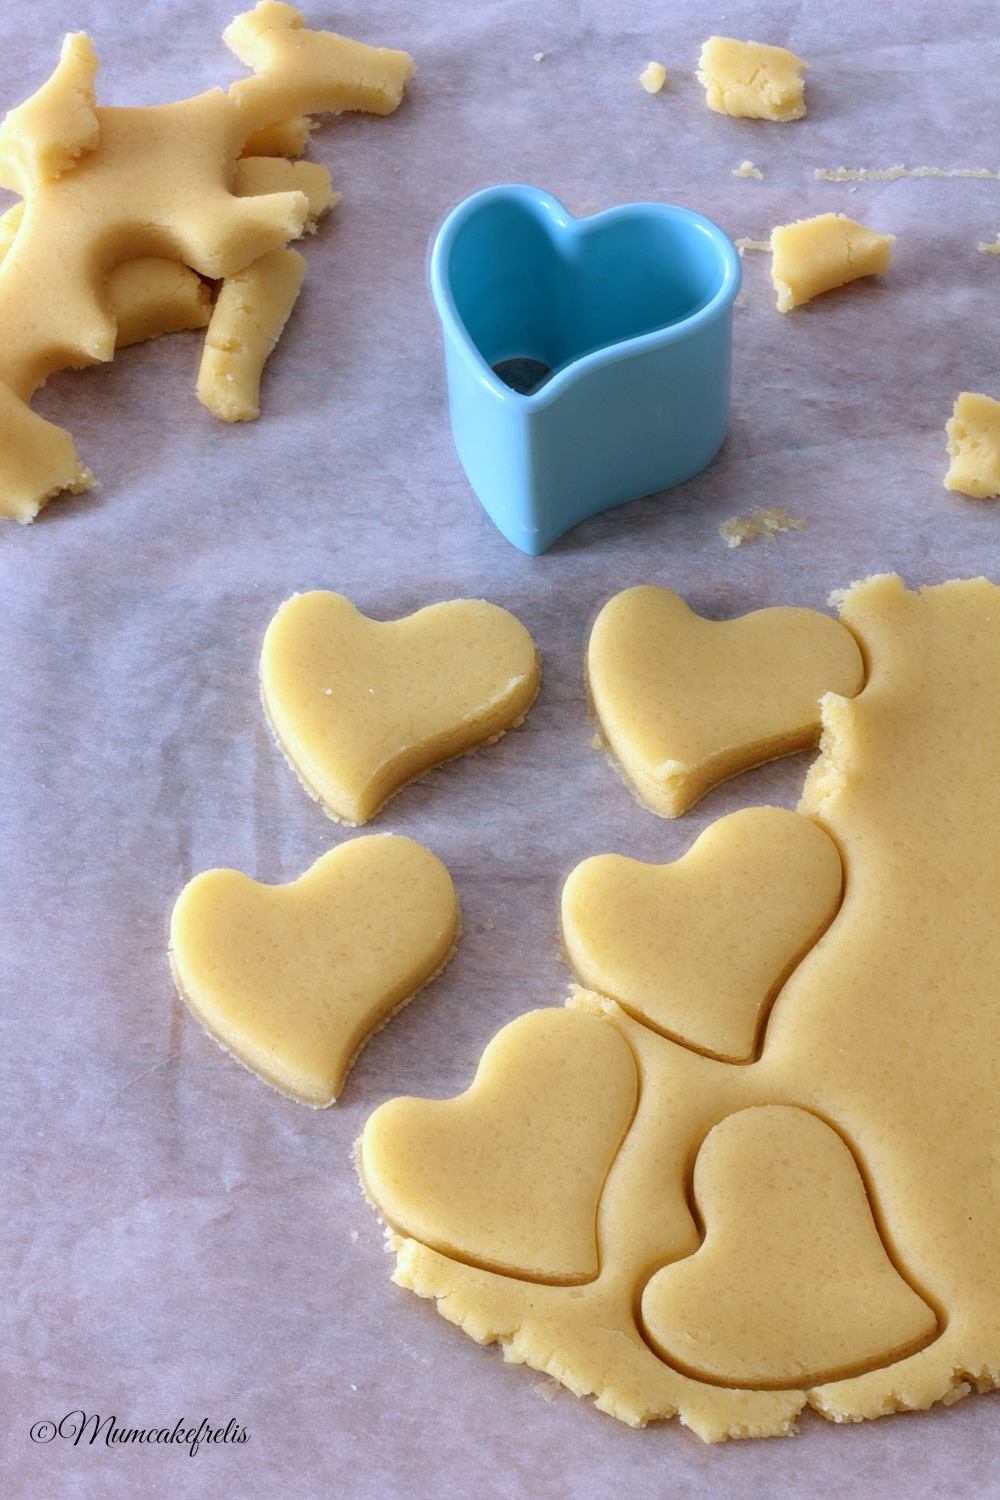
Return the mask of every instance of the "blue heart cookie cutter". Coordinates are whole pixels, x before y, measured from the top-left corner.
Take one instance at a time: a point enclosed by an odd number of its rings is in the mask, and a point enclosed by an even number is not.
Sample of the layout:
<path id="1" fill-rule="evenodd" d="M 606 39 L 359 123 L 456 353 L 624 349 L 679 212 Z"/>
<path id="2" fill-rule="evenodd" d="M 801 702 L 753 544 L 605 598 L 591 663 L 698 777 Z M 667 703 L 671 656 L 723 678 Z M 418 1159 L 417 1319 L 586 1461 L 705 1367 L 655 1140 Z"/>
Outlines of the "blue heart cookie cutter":
<path id="1" fill-rule="evenodd" d="M 741 264 L 731 241 L 713 222 L 685 208 L 655 203 L 628 204 L 578 221 L 551 195 L 526 185 L 489 187 L 462 202 L 445 220 L 431 248 L 431 288 L 444 333 L 448 395 L 454 442 L 467 478 L 491 519 L 507 539 L 528 555 L 541 554 L 569 528 L 600 511 L 688 480 L 712 460 L 724 440 L 729 414 L 733 304 L 741 283 Z"/>

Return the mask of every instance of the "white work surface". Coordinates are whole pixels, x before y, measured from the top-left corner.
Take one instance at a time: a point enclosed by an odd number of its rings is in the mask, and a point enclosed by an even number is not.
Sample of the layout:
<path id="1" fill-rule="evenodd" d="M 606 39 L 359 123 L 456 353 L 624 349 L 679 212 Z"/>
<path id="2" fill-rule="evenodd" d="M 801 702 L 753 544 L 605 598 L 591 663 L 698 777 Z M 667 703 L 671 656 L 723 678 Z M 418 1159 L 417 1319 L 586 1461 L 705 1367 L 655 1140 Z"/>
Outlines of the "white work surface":
<path id="1" fill-rule="evenodd" d="M 719 815 L 752 802 L 795 806 L 808 758 L 800 755 L 727 784 L 674 824 L 643 811 L 592 745 L 581 667 L 590 622 L 612 593 L 641 581 L 668 585 L 713 619 L 783 602 L 824 609 L 831 591 L 869 573 L 899 570 L 911 585 L 983 573 L 1000 579 L 999 508 L 945 492 L 944 423 L 961 388 L 1000 395 L 1000 259 L 976 251 L 1000 231 L 1000 181 L 933 177 L 851 185 L 816 181 L 816 167 L 999 168 L 997 8 L 986 0 L 821 6 L 779 0 L 661 3 L 379 0 L 355 12 L 318 0 L 308 22 L 413 53 L 418 73 L 396 115 L 328 120 L 311 146 L 344 198 L 304 249 L 309 269 L 298 305 L 265 374 L 260 422 L 223 426 L 193 397 L 200 333 L 128 348 L 107 367 L 52 377 L 35 408 L 71 430 L 100 487 L 55 501 L 30 528 L 0 524 L 0 926 L 3 1153 L 2 1490 L 7 1497 L 314 1497 L 521 1500 L 985 1496 L 997 1493 L 998 1397 L 976 1395 L 952 1408 L 838 1428 L 807 1412 L 794 1439 L 707 1446 L 674 1421 L 633 1432 L 528 1368 L 509 1366 L 392 1283 L 379 1223 L 360 1193 L 349 1152 L 372 1108 L 400 1092 L 444 1097 L 467 1087 L 486 1042 L 518 1013 L 566 998 L 557 927 L 560 884 L 579 859 L 604 850 L 669 861 Z M 436 770 L 402 793 L 369 827 L 417 837 L 448 864 L 463 904 L 465 934 L 448 971 L 366 1046 L 337 1105 L 320 1114 L 277 1095 L 212 1043 L 175 995 L 167 959 L 167 920 L 177 892 L 200 869 L 231 865 L 264 882 L 288 881 L 347 836 L 304 793 L 271 741 L 258 701 L 257 656 L 268 619 L 294 591 L 336 589 L 378 619 L 458 596 L 485 597 L 514 611 L 533 634 L 545 664 L 541 696 L 523 727 L 486 751 Z M 832 209 L 898 236 L 892 272 L 782 317 L 775 311 L 767 255 L 748 253 L 736 312 L 732 424 L 720 457 L 693 481 L 586 522 L 535 560 L 501 538 L 470 492 L 451 447 L 440 335 L 426 280 L 427 244 L 447 211 L 472 191 L 506 181 L 547 188 L 577 215 L 644 199 L 680 204 L 709 215 L 734 237 L 766 238 L 774 224 Z M 14 106 L 49 75 L 64 30 L 86 29 L 96 41 L 100 103 L 160 103 L 228 83 L 244 72 L 220 41 L 229 5 L 41 0 L 0 10 L 0 107 Z M 693 69 L 710 31 L 786 45 L 809 61 L 807 119 L 784 126 L 710 114 Z M 234 1421 L 251 1435 L 242 1446 L 125 1449 L 31 1442 L 29 1428 L 77 1409 L 137 1427 Z M 762 505 L 784 505 L 805 528 L 729 551 L 718 525 Z M 650 58 L 666 64 L 667 88 L 649 97 L 636 80 Z M 764 180 L 732 175 L 749 158 Z"/>

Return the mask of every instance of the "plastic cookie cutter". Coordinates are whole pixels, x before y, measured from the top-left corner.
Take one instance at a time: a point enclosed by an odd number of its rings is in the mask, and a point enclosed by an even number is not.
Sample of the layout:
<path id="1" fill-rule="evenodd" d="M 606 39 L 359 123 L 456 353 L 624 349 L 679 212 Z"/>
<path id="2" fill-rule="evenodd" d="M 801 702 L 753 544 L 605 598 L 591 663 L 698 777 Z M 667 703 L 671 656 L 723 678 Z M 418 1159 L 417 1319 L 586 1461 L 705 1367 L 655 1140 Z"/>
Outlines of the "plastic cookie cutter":
<path id="1" fill-rule="evenodd" d="M 709 219 L 681 207 L 652 203 L 624 205 L 578 221 L 553 196 L 529 186 L 494 186 L 469 197 L 448 215 L 433 244 L 430 271 L 433 297 L 443 326 L 450 415 L 456 449 L 469 482 L 493 522 L 515 547 L 536 556 L 572 526 L 610 507 L 682 483 L 706 467 L 723 443 L 729 416 L 733 304 L 741 284 L 740 260 L 729 238 Z"/>

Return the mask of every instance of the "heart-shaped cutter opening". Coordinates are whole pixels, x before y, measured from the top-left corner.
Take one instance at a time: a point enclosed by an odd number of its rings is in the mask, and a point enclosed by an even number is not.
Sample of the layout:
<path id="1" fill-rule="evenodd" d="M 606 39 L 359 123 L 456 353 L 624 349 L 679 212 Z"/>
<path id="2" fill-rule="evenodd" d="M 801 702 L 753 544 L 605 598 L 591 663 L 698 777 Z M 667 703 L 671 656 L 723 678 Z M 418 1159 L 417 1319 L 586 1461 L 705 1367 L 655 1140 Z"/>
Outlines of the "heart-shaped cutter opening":
<path id="1" fill-rule="evenodd" d="M 444 333 L 452 426 L 458 453 L 474 490 L 499 529 L 524 552 L 540 553 L 573 524 L 613 505 L 681 482 L 705 466 L 721 446 L 728 420 L 732 306 L 742 281 L 739 257 L 727 236 L 713 222 L 685 208 L 655 203 L 624 205 L 579 221 L 540 189 L 517 185 L 488 188 L 464 201 L 447 217 L 431 249 L 431 286 Z"/>

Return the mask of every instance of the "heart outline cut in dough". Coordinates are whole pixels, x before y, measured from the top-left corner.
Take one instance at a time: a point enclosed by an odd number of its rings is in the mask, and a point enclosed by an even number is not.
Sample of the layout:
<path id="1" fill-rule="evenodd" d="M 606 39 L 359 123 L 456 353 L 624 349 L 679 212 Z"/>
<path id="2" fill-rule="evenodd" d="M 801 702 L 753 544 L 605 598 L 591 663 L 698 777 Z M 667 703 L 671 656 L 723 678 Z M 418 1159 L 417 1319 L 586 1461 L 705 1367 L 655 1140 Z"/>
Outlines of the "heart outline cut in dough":
<path id="1" fill-rule="evenodd" d="M 619 1032 L 602 1017 L 565 1009 L 544 1009 L 526 1013 L 504 1027 L 487 1046 L 472 1084 L 462 1095 L 442 1101 L 405 1097 L 390 1100 L 369 1116 L 360 1145 L 359 1170 L 366 1194 L 393 1229 L 455 1258 L 503 1275 L 564 1286 L 591 1281 L 600 1273 L 596 1215 L 605 1181 L 634 1117 L 638 1096 L 638 1074 L 632 1051 Z"/>
<path id="2" fill-rule="evenodd" d="M 594 856 L 574 868 L 562 893 L 562 937 L 570 963 L 583 985 L 616 1001 L 626 1012 L 673 1040 L 724 1062 L 743 1063 L 753 1059 L 770 1004 L 785 980 L 833 919 L 842 898 L 843 872 L 837 845 L 812 819 L 777 807 L 743 808 L 709 825 L 685 854 L 670 864 L 652 865 L 618 855 Z"/>
<path id="3" fill-rule="evenodd" d="M 864 684 L 864 661 L 852 633 L 840 622 L 813 609 L 785 606 L 763 609 L 726 621 L 710 621 L 695 613 L 678 594 L 656 585 L 642 585 L 618 593 L 602 608 L 592 628 L 587 653 L 587 678 L 592 705 L 604 737 L 629 785 L 646 808 L 663 817 L 679 816 L 718 783 L 752 767 L 815 745 L 820 733 L 820 699 L 829 692 L 851 699 Z"/>
<path id="4" fill-rule="evenodd" d="M 431 289 L 443 331 L 451 424 L 458 456 L 473 490 L 500 532 L 522 551 L 537 556 L 571 526 L 617 504 L 672 487 L 704 469 L 720 448 L 728 425 L 733 306 L 743 275 L 736 249 L 717 224 L 690 210 L 660 203 L 627 204 L 578 220 L 549 194 L 525 185 L 499 185 L 474 194 L 451 212 L 438 233 L 431 252 Z M 498 371 L 516 362 L 551 371 L 551 378 L 528 392 L 505 383 Z"/>
<path id="5" fill-rule="evenodd" d="M 886 1367 L 928 1345 L 939 1333 L 938 1317 L 892 1263 L 877 1229 L 860 1172 L 848 1146 L 833 1128 L 805 1109 L 764 1104 L 727 1116 L 707 1134 L 694 1165 L 693 1196 L 705 1229 L 703 1243 L 693 1255 L 663 1267 L 650 1278 L 641 1295 L 642 1330 L 655 1353 L 684 1374 L 716 1385 L 759 1390 L 804 1389 Z"/>
<path id="6" fill-rule="evenodd" d="M 460 932 L 460 910 L 448 870 L 434 854 L 413 840 L 394 835 L 371 835 L 346 842 L 320 858 L 299 878 L 279 887 L 264 885 L 235 870 L 217 869 L 198 874 L 181 892 L 171 915 L 170 960 L 179 994 L 212 1038 L 271 1086 L 303 1103 L 322 1108 L 336 1101 L 349 1070 L 366 1040 L 442 970 L 454 951 Z"/>
<path id="7" fill-rule="evenodd" d="M 525 627 L 509 612 L 482 600 L 452 600 L 427 607 L 401 619 L 383 622 L 368 618 L 343 596 L 323 590 L 293 596 L 279 608 L 265 632 L 260 669 L 262 698 L 267 720 L 283 753 L 309 794 L 336 820 L 355 827 L 368 821 L 398 790 L 434 766 L 492 742 L 523 721 L 540 688 L 539 656 Z"/>

